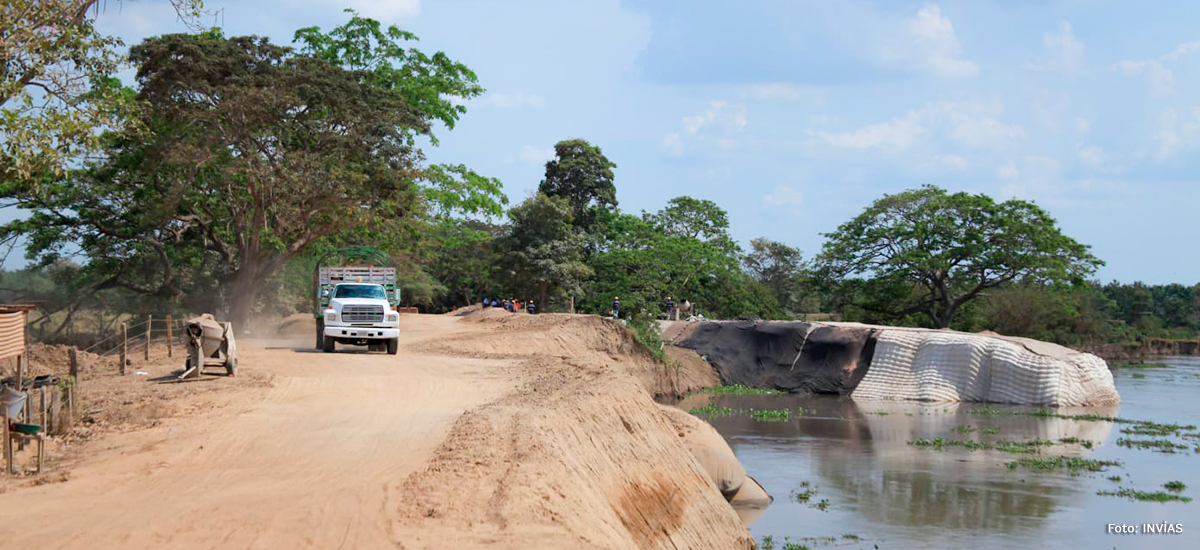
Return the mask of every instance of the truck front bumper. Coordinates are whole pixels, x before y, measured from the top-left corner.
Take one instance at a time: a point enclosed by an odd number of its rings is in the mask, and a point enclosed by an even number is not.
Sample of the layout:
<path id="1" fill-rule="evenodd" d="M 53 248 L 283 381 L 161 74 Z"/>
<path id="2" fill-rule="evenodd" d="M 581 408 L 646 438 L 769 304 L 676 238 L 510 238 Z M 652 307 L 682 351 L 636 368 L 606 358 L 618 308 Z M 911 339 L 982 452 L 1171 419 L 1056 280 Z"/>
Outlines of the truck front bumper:
<path id="1" fill-rule="evenodd" d="M 324 326 L 324 336 L 329 338 L 362 339 L 388 339 L 397 338 L 399 334 L 399 328 L 377 327 L 332 326 Z"/>

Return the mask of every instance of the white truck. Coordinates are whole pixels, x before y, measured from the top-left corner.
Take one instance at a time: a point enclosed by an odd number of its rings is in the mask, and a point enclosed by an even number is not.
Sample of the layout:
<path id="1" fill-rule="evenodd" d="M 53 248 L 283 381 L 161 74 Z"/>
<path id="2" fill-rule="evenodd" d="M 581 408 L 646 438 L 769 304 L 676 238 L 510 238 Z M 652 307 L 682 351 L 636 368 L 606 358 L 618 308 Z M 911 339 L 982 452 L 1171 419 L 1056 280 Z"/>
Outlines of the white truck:
<path id="1" fill-rule="evenodd" d="M 397 353 L 399 330 L 399 314 L 397 308 L 400 299 L 399 290 L 395 288 L 396 269 L 392 267 L 360 266 L 319 266 L 317 276 L 317 347 L 325 352 L 334 352 L 336 344 L 368 346 L 369 351 L 385 351 L 393 355 Z"/>

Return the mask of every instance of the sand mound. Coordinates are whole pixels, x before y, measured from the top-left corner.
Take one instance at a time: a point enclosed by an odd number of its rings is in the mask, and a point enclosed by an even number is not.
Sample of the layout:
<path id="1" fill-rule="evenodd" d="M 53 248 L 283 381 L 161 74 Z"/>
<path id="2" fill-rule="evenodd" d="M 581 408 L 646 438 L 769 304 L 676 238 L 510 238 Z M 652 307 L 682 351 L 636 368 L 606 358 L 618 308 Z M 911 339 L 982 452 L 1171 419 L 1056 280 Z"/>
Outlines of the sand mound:
<path id="1" fill-rule="evenodd" d="M 490 333 L 472 335 L 460 338 L 440 338 L 431 345 L 443 352 L 505 358 L 538 357 L 572 358 L 599 365 L 616 366 L 634 375 L 652 395 L 682 395 L 694 390 L 720 385 L 712 366 L 695 356 L 669 350 L 667 363 L 657 363 L 626 326 L 617 321 L 592 315 L 552 314 L 531 315 L 510 313 L 501 309 L 488 308 L 463 316 L 464 321 L 489 325 Z"/>
<path id="2" fill-rule="evenodd" d="M 506 548 L 639 548 L 750 549 L 754 544 L 735 513 L 691 455 L 660 409 L 632 378 L 615 368 L 557 359 L 532 361 L 530 368 L 533 380 L 512 395 L 463 415 L 425 470 L 410 477 L 397 493 L 402 521 L 396 533 L 409 548 L 493 547 Z"/>

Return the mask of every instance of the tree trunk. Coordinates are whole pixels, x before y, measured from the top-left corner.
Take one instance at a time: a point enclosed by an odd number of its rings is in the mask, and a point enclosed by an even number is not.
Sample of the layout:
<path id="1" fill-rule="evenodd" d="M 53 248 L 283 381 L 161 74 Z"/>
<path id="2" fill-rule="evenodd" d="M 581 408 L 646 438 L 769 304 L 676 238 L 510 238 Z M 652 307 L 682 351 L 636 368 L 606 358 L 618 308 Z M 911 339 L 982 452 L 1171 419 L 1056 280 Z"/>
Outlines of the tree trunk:
<path id="1" fill-rule="evenodd" d="M 539 299 L 538 306 L 540 308 L 544 308 L 541 310 L 548 313 L 548 305 L 546 301 L 547 289 L 547 284 L 544 282 L 540 282 L 538 286 L 539 294 L 538 301 Z"/>
<path id="2" fill-rule="evenodd" d="M 237 334 L 243 334 L 248 331 L 250 318 L 260 287 L 260 279 L 257 275 L 254 266 L 243 265 L 235 274 L 229 294 L 227 306 L 227 316 Z"/>

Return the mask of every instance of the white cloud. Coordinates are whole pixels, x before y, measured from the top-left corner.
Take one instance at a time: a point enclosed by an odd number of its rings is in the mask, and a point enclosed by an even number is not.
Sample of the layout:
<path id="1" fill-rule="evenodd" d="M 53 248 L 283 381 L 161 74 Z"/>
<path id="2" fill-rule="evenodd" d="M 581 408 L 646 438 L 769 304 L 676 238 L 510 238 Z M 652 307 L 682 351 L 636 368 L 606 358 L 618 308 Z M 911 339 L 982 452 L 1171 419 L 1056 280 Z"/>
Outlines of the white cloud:
<path id="1" fill-rule="evenodd" d="M 960 58 L 961 47 L 958 41 L 951 21 L 943 15 L 939 6 L 928 3 L 920 9 L 915 18 L 909 21 L 909 31 L 915 40 L 917 61 L 925 69 L 939 76 L 950 77 L 976 76 L 979 71 L 978 65 L 970 61 Z"/>
<path id="2" fill-rule="evenodd" d="M 906 114 L 889 121 L 864 127 L 854 131 L 835 133 L 821 131 L 816 133 L 831 146 L 861 149 L 880 147 L 900 149 L 905 149 L 922 139 L 928 134 L 928 130 L 920 123 L 921 114 L 917 111 L 911 111 Z"/>
<path id="3" fill-rule="evenodd" d="M 493 106 L 499 108 L 508 108 L 531 107 L 536 108 L 546 106 L 546 100 L 543 96 L 527 94 L 520 92 L 515 92 L 513 93 L 489 93 L 478 100 L 479 104 Z"/>
<path id="4" fill-rule="evenodd" d="M 1200 107 L 1194 107 L 1190 113 L 1181 118 L 1174 108 L 1167 108 L 1161 113 L 1159 130 L 1153 138 L 1159 143 L 1158 160 L 1163 161 L 1174 155 L 1179 151 L 1193 148 L 1200 144 Z"/>
<path id="5" fill-rule="evenodd" d="M 420 13 L 420 0 L 348 0 L 345 5 L 358 11 L 361 15 L 379 20 L 384 23 L 389 23 L 414 17 Z"/>
<path id="6" fill-rule="evenodd" d="M 1086 132 L 1090 129 L 1091 123 L 1090 119 L 1082 117 L 1075 118 L 1075 128 L 1077 132 L 1082 133 Z"/>
<path id="7" fill-rule="evenodd" d="M 1006 164 L 996 168 L 996 176 L 1001 179 L 1014 180 L 1020 177 L 1020 172 L 1013 161 L 1009 160 Z"/>
<path id="8" fill-rule="evenodd" d="M 968 163 L 966 159 L 957 155 L 945 155 L 939 159 L 939 163 L 950 168 L 959 169 L 963 169 L 967 167 Z"/>
<path id="9" fill-rule="evenodd" d="M 761 101 L 797 101 L 804 100 L 821 103 L 825 101 L 826 91 L 820 87 L 777 82 L 775 83 L 762 83 L 745 86 L 740 89 L 739 96 L 743 98 Z"/>
<path id="10" fill-rule="evenodd" d="M 661 146 L 664 151 L 673 156 L 682 156 L 689 146 L 704 142 L 714 143 L 718 152 L 728 152 L 736 147 L 736 141 L 729 136 L 744 129 L 748 123 L 746 105 L 739 103 L 731 103 L 721 100 L 710 101 L 707 109 L 697 114 L 681 117 L 681 130 L 669 133 L 662 139 Z"/>
<path id="11" fill-rule="evenodd" d="M 1026 68 L 1031 70 L 1046 71 L 1062 71 L 1072 75 L 1080 71 L 1083 63 L 1084 45 L 1075 37 L 1071 24 L 1064 20 L 1060 26 L 1059 34 L 1046 33 L 1043 38 L 1046 54 L 1033 63 L 1027 64 Z"/>
<path id="12" fill-rule="evenodd" d="M 1102 148 L 1095 146 L 1088 146 L 1080 149 L 1079 154 L 1080 160 L 1092 166 L 1097 167 L 1103 164 L 1104 157 Z"/>
<path id="13" fill-rule="evenodd" d="M 524 145 L 518 155 L 519 160 L 526 163 L 536 165 L 543 165 L 550 160 L 554 158 L 556 153 L 553 148 L 542 148 L 531 145 Z"/>
<path id="14" fill-rule="evenodd" d="M 739 131 L 747 125 L 746 107 L 742 104 L 730 104 L 725 101 L 711 101 L 707 110 L 696 115 L 682 117 L 682 121 L 686 134 L 695 135 L 705 128 L 721 128 Z"/>
<path id="15" fill-rule="evenodd" d="M 785 184 L 778 184 L 771 193 L 763 196 L 763 203 L 768 206 L 788 208 L 793 210 L 803 205 L 804 201 L 804 197 L 801 192 Z"/>
<path id="16" fill-rule="evenodd" d="M 1144 73 L 1148 75 L 1153 93 L 1157 96 L 1165 96 L 1173 93 L 1175 81 L 1173 72 L 1167 67 L 1165 63 L 1173 62 L 1196 51 L 1200 51 L 1200 40 L 1181 44 L 1171 51 L 1156 59 L 1136 60 L 1123 60 L 1113 64 L 1111 69 L 1127 75 L 1138 75 Z"/>
<path id="17" fill-rule="evenodd" d="M 682 156 L 684 152 L 685 148 L 682 137 L 679 133 L 670 133 L 662 140 L 662 147 L 666 152 L 672 156 Z"/>
<path id="18" fill-rule="evenodd" d="M 997 146 L 1016 139 L 1023 139 L 1028 136 L 1022 126 L 1007 124 L 1001 120 L 1004 111 L 1003 104 L 998 101 L 979 101 L 957 102 L 945 101 L 931 104 L 884 122 L 866 126 L 857 130 L 841 132 L 811 131 L 831 146 L 862 149 L 879 147 L 900 150 L 913 146 L 938 131 L 946 137 L 972 147 Z"/>

